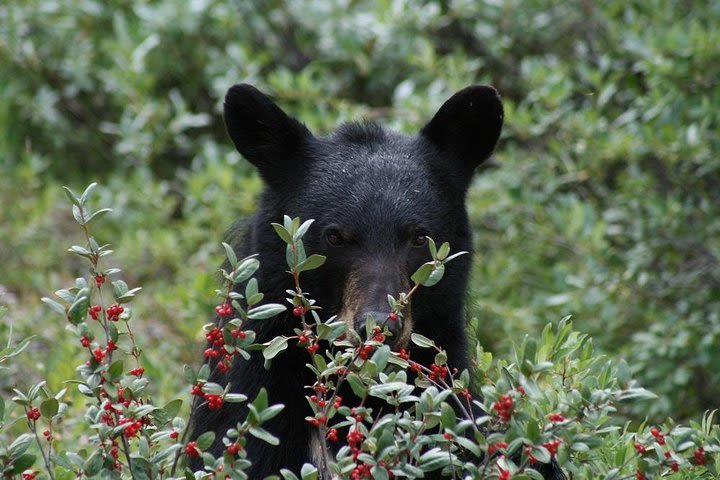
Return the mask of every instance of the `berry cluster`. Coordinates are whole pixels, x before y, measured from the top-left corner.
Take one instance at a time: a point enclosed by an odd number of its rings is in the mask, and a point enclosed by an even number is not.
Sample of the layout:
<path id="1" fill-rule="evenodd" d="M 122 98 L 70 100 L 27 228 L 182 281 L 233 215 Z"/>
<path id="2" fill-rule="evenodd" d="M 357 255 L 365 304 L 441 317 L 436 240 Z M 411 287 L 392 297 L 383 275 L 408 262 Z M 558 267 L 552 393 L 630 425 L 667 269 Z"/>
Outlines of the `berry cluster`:
<path id="1" fill-rule="evenodd" d="M 102 307 L 99 305 L 93 305 L 88 308 L 88 313 L 93 320 L 97 320 L 99 319 L 99 315 L 102 311 Z"/>
<path id="2" fill-rule="evenodd" d="M 438 382 L 442 380 L 447 376 L 449 371 L 447 366 L 443 365 L 438 365 L 433 363 L 429 366 L 431 371 L 428 376 L 430 380 L 434 382 Z"/>
<path id="3" fill-rule="evenodd" d="M 549 441 L 542 444 L 543 447 L 547 449 L 551 456 L 551 457 L 555 457 L 557 455 L 558 449 L 562 442 L 560 439 L 556 439 Z"/>
<path id="4" fill-rule="evenodd" d="M 495 443 L 489 444 L 487 451 L 488 455 L 491 456 L 496 452 L 507 449 L 509 443 L 505 442 L 497 442 Z"/>
<path id="5" fill-rule="evenodd" d="M 665 445 L 665 442 L 666 443 L 664 434 L 658 429 L 658 428 L 654 427 L 650 430 L 651 435 L 655 438 L 656 442 L 660 445 Z"/>
<path id="6" fill-rule="evenodd" d="M 200 452 L 197 447 L 196 441 L 192 441 L 187 443 L 185 447 L 185 452 L 188 456 L 196 458 L 200 456 Z"/>
<path id="7" fill-rule="evenodd" d="M 206 393 L 202 390 L 204 384 L 201 381 L 191 387 L 191 395 L 200 397 L 208 402 L 208 407 L 212 410 L 219 410 L 224 405 L 224 399 L 223 395 Z"/>
<path id="8" fill-rule="evenodd" d="M 27 418 L 32 421 L 35 421 L 39 419 L 41 415 L 40 409 L 36 407 L 32 407 L 34 408 L 29 409 L 26 414 Z"/>
<path id="9" fill-rule="evenodd" d="M 372 354 L 373 350 L 374 349 L 372 345 L 364 344 L 360 346 L 357 348 L 358 356 L 363 360 L 367 360 L 370 356 Z"/>
<path id="10" fill-rule="evenodd" d="M 505 422 L 509 422 L 512 417 L 514 408 L 514 401 L 511 395 L 507 394 L 502 394 L 498 400 L 494 402 L 492 406 L 498 413 L 501 419 Z"/>
<path id="11" fill-rule="evenodd" d="M 232 307 L 229 303 L 224 303 L 224 304 L 216 306 L 215 309 L 216 314 L 220 317 L 230 317 L 232 314 Z"/>
<path id="12" fill-rule="evenodd" d="M 124 311 L 124 307 L 118 304 L 114 304 L 109 307 L 106 310 L 107 317 L 109 321 L 113 321 L 115 322 L 119 320 L 120 316 Z"/>

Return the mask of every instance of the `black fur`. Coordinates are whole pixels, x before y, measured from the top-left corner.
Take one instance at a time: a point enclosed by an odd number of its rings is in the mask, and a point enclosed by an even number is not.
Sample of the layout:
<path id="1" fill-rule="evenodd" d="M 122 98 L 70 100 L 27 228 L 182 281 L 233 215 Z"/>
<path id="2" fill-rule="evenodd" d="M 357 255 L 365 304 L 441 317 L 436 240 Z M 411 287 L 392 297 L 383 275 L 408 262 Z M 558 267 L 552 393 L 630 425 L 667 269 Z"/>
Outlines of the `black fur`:
<path id="1" fill-rule="evenodd" d="M 417 135 L 407 136 L 388 131 L 377 125 L 354 123 L 343 125 L 327 137 L 315 137 L 301 124 L 287 115 L 266 96 L 250 85 L 236 85 L 229 90 L 225 102 L 225 119 L 230 137 L 239 151 L 257 167 L 266 184 L 257 213 L 252 218 L 241 241 L 234 237 L 238 258 L 258 252 L 261 266 L 256 277 L 267 302 L 285 303 L 285 290 L 293 286 L 285 263 L 284 246 L 269 223 L 282 221 L 282 214 L 316 220 L 305 238 L 306 251 L 328 256 L 323 268 L 303 274 L 302 285 L 322 308 L 324 318 L 339 313 L 349 272 L 358 272 L 368 291 L 396 294 L 412 272 L 430 258 L 426 247 L 413 247 L 411 240 L 420 231 L 439 242 L 449 241 L 454 251 L 472 251 L 471 235 L 464 203 L 473 170 L 492 153 L 502 128 L 503 107 L 495 89 L 487 86 L 471 86 L 455 94 Z M 233 390 L 254 398 L 262 386 L 268 390 L 270 402 L 285 404 L 285 409 L 266 426 L 282 440 L 278 448 L 250 437 L 246 450 L 254 463 L 249 478 L 262 478 L 285 467 L 298 473 L 302 464 L 309 460 L 310 426 L 303 420 L 311 411 L 303 395 L 315 379 L 305 365 L 308 359 L 306 350 L 292 346 L 274 359 L 270 371 L 264 370 L 262 355 L 255 354 L 248 362 L 238 358 L 231 372 L 211 380 L 223 384 L 230 382 Z M 463 301 L 470 267 L 470 254 L 454 260 L 442 281 L 432 288 L 420 288 L 412 301 L 413 330 L 435 340 L 447 350 L 449 364 L 461 370 L 468 367 Z M 194 437 L 210 429 L 218 434 L 213 453 L 220 454 L 222 434 L 247 413 L 243 407 L 233 403 L 216 412 L 201 406 L 195 415 Z M 280 335 L 292 335 L 298 319 L 289 314 L 276 319 L 251 322 L 246 327 L 257 331 L 259 343 Z M 328 244 L 325 233 L 327 228 L 341 230 L 345 245 L 338 247 Z M 360 310 L 373 311 L 384 307 L 370 294 Z M 412 351 L 413 359 L 425 364 L 433 363 L 429 351 Z"/>

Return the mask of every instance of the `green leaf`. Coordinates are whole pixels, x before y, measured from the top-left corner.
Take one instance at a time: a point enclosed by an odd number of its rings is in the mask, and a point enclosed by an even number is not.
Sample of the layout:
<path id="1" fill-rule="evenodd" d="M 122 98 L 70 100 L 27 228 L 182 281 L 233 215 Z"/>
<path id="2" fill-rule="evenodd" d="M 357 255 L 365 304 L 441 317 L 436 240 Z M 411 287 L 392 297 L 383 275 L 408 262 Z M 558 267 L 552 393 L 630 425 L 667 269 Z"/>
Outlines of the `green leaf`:
<path id="1" fill-rule="evenodd" d="M 202 391 L 207 394 L 216 395 L 224 395 L 224 390 L 222 386 L 216 383 L 212 382 L 206 382 L 202 387 Z"/>
<path id="2" fill-rule="evenodd" d="M 144 458 L 137 456 L 132 456 L 131 468 L 132 478 L 135 480 L 150 480 L 152 473 L 152 465 Z"/>
<path id="3" fill-rule="evenodd" d="M 196 439 L 196 443 L 197 447 L 201 450 L 205 450 L 209 448 L 213 443 L 215 439 L 215 433 L 211 431 L 207 431 L 202 434 Z"/>
<path id="4" fill-rule="evenodd" d="M 246 401 L 247 400 L 247 396 L 242 394 L 234 393 L 228 393 L 224 395 L 224 401 L 227 403 L 241 403 Z"/>
<path id="5" fill-rule="evenodd" d="M 258 410 L 256 411 L 260 412 L 268 407 L 268 396 L 266 388 L 261 388 L 256 397 L 251 404 Z"/>
<path id="6" fill-rule="evenodd" d="M 298 480 L 297 476 L 289 470 L 285 468 L 281 468 L 283 469 L 280 469 L 280 475 L 282 475 L 284 480 Z"/>
<path id="7" fill-rule="evenodd" d="M 540 436 L 540 432 L 538 423 L 534 419 L 530 418 L 528 422 L 526 432 L 527 437 L 532 443 L 536 443 Z"/>
<path id="8" fill-rule="evenodd" d="M 436 256 L 437 260 L 442 261 L 446 259 L 450 251 L 450 246 L 448 242 L 444 242 L 438 251 Z"/>
<path id="9" fill-rule="evenodd" d="M 311 270 L 316 269 L 323 265 L 326 261 L 326 257 L 321 255 L 313 254 L 297 265 L 296 269 L 298 273 Z"/>
<path id="10" fill-rule="evenodd" d="M 183 401 L 180 399 L 176 399 L 169 402 L 162 408 L 163 412 L 169 420 L 177 416 L 181 408 Z"/>
<path id="11" fill-rule="evenodd" d="M 260 265 L 259 261 L 255 257 L 250 257 L 243 260 L 237 267 L 234 272 L 233 277 L 233 282 L 236 284 L 241 283 L 249 279 L 258 269 Z"/>
<path id="12" fill-rule="evenodd" d="M 66 315 L 65 307 L 59 303 L 51 299 L 46 297 L 41 297 L 41 301 L 48 305 L 51 309 L 62 315 Z"/>
<path id="13" fill-rule="evenodd" d="M 275 337 L 266 347 L 263 351 L 263 355 L 265 359 L 269 360 L 273 358 L 282 351 L 286 349 L 288 340 L 286 337 Z"/>
<path id="14" fill-rule="evenodd" d="M 346 378 L 353 392 L 357 397 L 362 398 L 366 397 L 367 391 L 367 387 L 362 381 L 360 377 L 356 374 L 351 372 L 347 376 Z"/>
<path id="15" fill-rule="evenodd" d="M 103 450 L 97 449 L 85 462 L 83 469 L 87 476 L 91 477 L 97 475 L 100 471 L 102 467 L 103 461 L 102 454 Z"/>
<path id="16" fill-rule="evenodd" d="M 425 281 L 421 282 L 422 286 L 429 287 L 433 286 L 436 284 L 443 278 L 445 270 L 445 266 L 442 264 L 435 264 L 430 274 Z"/>
<path id="17" fill-rule="evenodd" d="M 301 476 L 302 480 L 318 480 L 318 470 L 313 464 L 305 463 L 301 468 Z"/>
<path id="18" fill-rule="evenodd" d="M 428 241 L 428 245 L 430 253 L 431 253 L 431 257 L 433 260 L 437 259 L 437 254 L 438 254 L 436 245 L 435 241 L 431 238 L 430 237 L 426 237 Z"/>
<path id="19" fill-rule="evenodd" d="M 52 419 L 59 411 L 59 403 L 57 399 L 53 397 L 45 399 L 41 402 L 40 409 L 42 416 L 48 419 Z"/>
<path id="20" fill-rule="evenodd" d="M 285 469 L 281 469 L 280 472 L 284 480 L 299 480 L 297 476 L 292 472 L 289 470 Z"/>
<path id="21" fill-rule="evenodd" d="M 119 359 L 112 363 L 108 369 L 107 372 L 109 376 L 109 380 L 113 381 L 117 379 L 122 375 L 123 371 L 123 360 Z"/>
<path id="22" fill-rule="evenodd" d="M 297 229 L 293 235 L 293 241 L 297 241 L 304 236 L 307 231 L 311 225 L 314 221 L 314 219 L 310 219 L 302 223 Z"/>
<path id="23" fill-rule="evenodd" d="M 76 206 L 80 206 L 81 204 L 80 200 L 74 193 L 71 189 L 65 186 L 63 186 L 64 193 L 65 193 L 67 198 L 69 199 L 72 204 Z"/>
<path id="24" fill-rule="evenodd" d="M 425 348 L 430 348 L 435 346 L 434 342 L 428 338 L 418 333 L 411 333 L 411 341 L 416 345 Z"/>
<path id="25" fill-rule="evenodd" d="M 100 218 L 106 214 L 112 211 L 112 209 L 108 208 L 104 208 L 99 210 L 92 213 L 86 220 L 86 224 L 88 224 L 97 218 Z"/>
<path id="26" fill-rule="evenodd" d="M 414 283 L 423 285 L 425 281 L 429 278 L 433 270 L 433 262 L 428 262 L 419 267 L 411 277 L 411 279 Z"/>
<path id="27" fill-rule="evenodd" d="M 81 205 L 85 205 L 90 196 L 95 190 L 97 186 L 97 184 L 98 183 L 94 182 L 87 186 L 85 190 L 82 194 L 79 199 L 79 201 Z"/>
<path id="28" fill-rule="evenodd" d="M 453 408 L 446 402 L 442 402 L 440 406 L 441 408 L 441 423 L 444 428 L 448 429 L 453 429 L 457 424 L 457 419 L 456 414 Z"/>
<path id="29" fill-rule="evenodd" d="M 18 456 L 10 463 L 11 468 L 8 468 L 8 475 L 20 475 L 24 470 L 28 469 L 34 465 L 36 460 L 36 455 L 29 453 L 25 453 Z"/>
<path id="30" fill-rule="evenodd" d="M 279 439 L 266 430 L 260 427 L 256 426 L 251 426 L 249 429 L 249 433 L 255 437 L 266 442 L 271 445 L 279 445 Z"/>
<path id="31" fill-rule="evenodd" d="M 293 242 L 293 238 L 289 231 L 282 225 L 275 223 L 271 223 L 272 226 L 277 234 L 286 244 L 291 245 Z"/>
<path id="32" fill-rule="evenodd" d="M 248 318 L 261 320 L 270 318 L 275 316 L 287 310 L 287 306 L 280 304 L 273 304 L 271 303 L 252 308 L 248 312 Z"/>
<path id="33" fill-rule="evenodd" d="M 233 269 L 237 266 L 238 260 L 236 255 L 233 249 L 228 243 L 222 242 L 222 245 L 225 251 L 226 257 L 228 261 Z"/>

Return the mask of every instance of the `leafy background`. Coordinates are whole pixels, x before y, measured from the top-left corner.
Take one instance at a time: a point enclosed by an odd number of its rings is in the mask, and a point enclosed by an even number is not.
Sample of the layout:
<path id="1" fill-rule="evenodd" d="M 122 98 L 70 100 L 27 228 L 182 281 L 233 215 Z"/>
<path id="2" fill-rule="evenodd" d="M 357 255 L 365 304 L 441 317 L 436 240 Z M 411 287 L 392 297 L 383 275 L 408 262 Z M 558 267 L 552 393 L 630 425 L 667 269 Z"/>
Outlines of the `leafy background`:
<path id="1" fill-rule="evenodd" d="M 261 186 L 256 173 L 234 152 L 224 130 L 219 109 L 227 87 L 242 80 L 257 85 L 316 132 L 329 132 L 341 121 L 369 118 L 409 133 L 415 132 L 452 93 L 471 83 L 489 83 L 501 90 L 506 106 L 506 127 L 493 165 L 475 178 L 468 205 L 475 232 L 476 252 L 468 312 L 471 336 L 500 355 L 526 334 L 538 336 L 544 324 L 572 313 L 576 328 L 593 335 L 597 349 L 625 361 L 641 383 L 662 398 L 627 414 L 636 417 L 693 419 L 720 401 L 720 254 L 720 49 L 720 2 L 626 1 L 391 1 L 129 0 L 124 2 L 27 0 L 0 4 L 0 302 L 10 309 L 0 330 L 0 338 L 38 335 L 32 345 L 0 379 L 2 390 L 48 378 L 52 388 L 75 374 L 67 356 L 78 355 L 62 322 L 38 301 L 84 267 L 63 249 L 80 238 L 62 196 L 61 184 L 80 190 L 90 181 L 100 181 L 101 204 L 115 206 L 103 229 L 130 286 L 143 285 L 134 328 L 145 348 L 145 366 L 160 397 L 182 395 L 181 364 L 199 362 L 202 347 L 200 327 L 211 314 L 223 233 L 233 220 L 253 212 Z"/>

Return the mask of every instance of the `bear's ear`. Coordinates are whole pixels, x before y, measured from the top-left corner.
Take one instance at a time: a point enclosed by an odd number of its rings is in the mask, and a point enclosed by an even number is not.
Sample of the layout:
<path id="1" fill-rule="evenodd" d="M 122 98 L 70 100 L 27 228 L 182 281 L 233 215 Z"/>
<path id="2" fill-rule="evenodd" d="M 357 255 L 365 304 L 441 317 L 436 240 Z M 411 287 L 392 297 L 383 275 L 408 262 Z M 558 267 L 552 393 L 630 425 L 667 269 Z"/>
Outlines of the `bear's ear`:
<path id="1" fill-rule="evenodd" d="M 502 103 L 498 93 L 493 87 L 484 85 L 474 85 L 465 88 L 455 94 L 443 104 L 430 122 L 421 130 L 421 134 L 443 152 L 449 154 L 452 161 L 460 166 L 464 173 L 470 173 L 479 165 L 488 158 L 493 151 L 500 135 L 504 116 Z"/>
<path id="2" fill-rule="evenodd" d="M 224 103 L 224 118 L 228 133 L 237 149 L 246 159 L 256 166 L 265 180 L 271 183 L 289 175 L 288 169 L 294 162 L 297 153 L 312 135 L 305 126 L 285 113 L 267 96 L 249 84 L 237 84 L 228 90 Z"/>

